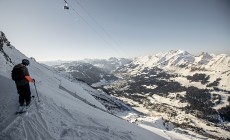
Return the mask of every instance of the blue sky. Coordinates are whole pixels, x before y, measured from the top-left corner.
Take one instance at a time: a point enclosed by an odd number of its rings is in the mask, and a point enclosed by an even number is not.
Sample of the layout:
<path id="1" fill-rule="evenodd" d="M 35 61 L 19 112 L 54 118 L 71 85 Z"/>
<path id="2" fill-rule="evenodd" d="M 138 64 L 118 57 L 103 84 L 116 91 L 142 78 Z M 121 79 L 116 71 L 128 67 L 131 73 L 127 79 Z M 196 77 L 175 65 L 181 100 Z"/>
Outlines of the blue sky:
<path id="1" fill-rule="evenodd" d="M 18 1 L 12 0 L 0 0 L 0 30 L 4 32 L 13 45 L 19 50 L 28 56 L 33 57 L 40 61 L 49 60 L 74 60 L 88 58 L 130 57 L 153 54 L 166 51 L 179 49 L 184 50 L 196 55 L 202 52 L 217 53 L 215 54 L 225 53 L 230 54 L 230 0 L 67 0 L 70 6 L 70 10 L 63 10 L 64 0 L 22 0 Z"/>

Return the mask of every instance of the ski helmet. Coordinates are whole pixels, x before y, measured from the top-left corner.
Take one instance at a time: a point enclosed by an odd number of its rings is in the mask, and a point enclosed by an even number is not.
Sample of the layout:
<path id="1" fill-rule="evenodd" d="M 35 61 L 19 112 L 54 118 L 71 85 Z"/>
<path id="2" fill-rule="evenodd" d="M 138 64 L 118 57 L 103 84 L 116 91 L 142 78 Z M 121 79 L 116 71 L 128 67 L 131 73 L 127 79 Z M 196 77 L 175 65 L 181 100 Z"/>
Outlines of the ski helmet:
<path id="1" fill-rule="evenodd" d="M 22 62 L 23 65 L 28 66 L 30 64 L 29 60 L 25 59 L 23 59 Z"/>

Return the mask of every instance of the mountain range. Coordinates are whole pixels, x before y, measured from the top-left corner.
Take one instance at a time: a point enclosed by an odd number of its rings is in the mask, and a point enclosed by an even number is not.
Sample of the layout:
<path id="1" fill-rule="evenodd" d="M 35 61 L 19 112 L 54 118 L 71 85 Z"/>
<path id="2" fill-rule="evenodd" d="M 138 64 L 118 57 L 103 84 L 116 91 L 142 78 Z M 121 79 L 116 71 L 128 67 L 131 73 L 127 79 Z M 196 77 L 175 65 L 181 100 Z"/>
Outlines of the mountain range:
<path id="1" fill-rule="evenodd" d="M 228 114 L 230 114 L 230 108 L 229 104 L 230 96 L 230 56 L 223 54 L 216 55 L 203 52 L 200 55 L 196 56 L 182 50 L 173 51 L 158 53 L 159 54 L 138 57 L 131 59 L 124 64 L 114 68 L 109 73 L 117 78 L 97 82 L 89 84 L 104 91 L 110 95 L 112 95 L 120 99 L 129 105 L 141 112 L 145 112 L 151 116 L 158 115 L 163 115 L 166 120 L 173 123 L 178 126 L 191 130 L 197 133 L 202 134 L 208 137 L 216 137 L 214 136 L 224 137 L 230 130 L 230 126 L 229 124 L 230 118 Z M 91 63 L 91 65 L 98 66 L 99 60 L 97 60 L 97 63 Z M 102 71 L 104 67 L 100 67 Z"/>

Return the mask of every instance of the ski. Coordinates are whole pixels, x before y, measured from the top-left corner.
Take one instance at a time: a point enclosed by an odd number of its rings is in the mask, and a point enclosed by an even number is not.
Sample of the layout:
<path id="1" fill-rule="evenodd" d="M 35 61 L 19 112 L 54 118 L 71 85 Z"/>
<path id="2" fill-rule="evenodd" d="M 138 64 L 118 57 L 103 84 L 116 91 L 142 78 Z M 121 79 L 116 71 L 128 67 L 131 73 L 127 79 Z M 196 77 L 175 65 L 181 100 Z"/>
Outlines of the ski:
<path id="1" fill-rule="evenodd" d="M 18 114 L 22 114 L 23 112 L 24 106 L 19 106 L 18 110 L 14 113 L 17 115 Z"/>
<path id="2" fill-rule="evenodd" d="M 17 115 L 20 114 L 27 113 L 29 108 L 31 105 L 34 99 L 34 96 L 32 96 L 31 99 L 31 101 L 29 105 L 27 106 L 23 105 L 25 106 L 19 106 L 18 110 L 14 113 Z"/>

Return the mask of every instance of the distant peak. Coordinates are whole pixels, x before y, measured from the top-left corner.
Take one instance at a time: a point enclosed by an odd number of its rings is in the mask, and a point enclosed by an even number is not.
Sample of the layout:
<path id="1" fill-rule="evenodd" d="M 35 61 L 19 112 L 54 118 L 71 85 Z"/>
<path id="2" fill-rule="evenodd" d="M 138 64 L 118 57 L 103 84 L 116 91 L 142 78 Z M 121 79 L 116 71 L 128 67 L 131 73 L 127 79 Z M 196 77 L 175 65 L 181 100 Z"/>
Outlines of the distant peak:
<path id="1" fill-rule="evenodd" d="M 107 60 L 114 61 L 118 60 L 119 59 L 115 57 L 111 57 Z"/>
<path id="2" fill-rule="evenodd" d="M 199 57 L 206 58 L 211 58 L 215 56 L 216 55 L 212 54 L 206 52 L 202 52 L 199 56 Z"/>
<path id="3" fill-rule="evenodd" d="M 186 51 L 182 50 L 172 50 L 170 51 L 169 52 L 169 53 L 174 54 L 187 54 L 185 55 L 190 54 Z"/>
<path id="4" fill-rule="evenodd" d="M 208 55 L 210 54 L 206 52 L 202 52 L 201 55 Z"/>

